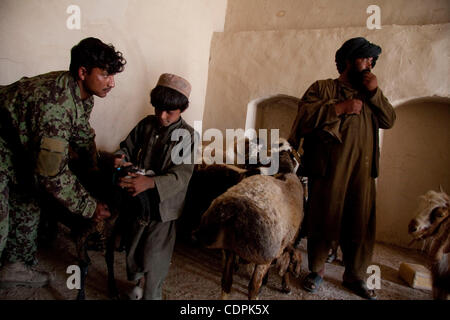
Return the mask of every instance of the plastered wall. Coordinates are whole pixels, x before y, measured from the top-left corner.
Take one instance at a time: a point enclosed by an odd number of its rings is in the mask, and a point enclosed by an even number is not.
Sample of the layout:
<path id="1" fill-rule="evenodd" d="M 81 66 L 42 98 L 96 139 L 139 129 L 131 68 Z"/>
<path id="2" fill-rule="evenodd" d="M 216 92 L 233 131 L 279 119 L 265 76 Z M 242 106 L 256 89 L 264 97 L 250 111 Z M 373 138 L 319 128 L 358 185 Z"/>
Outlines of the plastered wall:
<path id="1" fill-rule="evenodd" d="M 449 0 L 432 0 L 428 1 L 420 0 L 300 0 L 229 0 L 228 4 L 225 28 L 225 32 L 303 29 L 321 29 L 339 27 L 350 27 L 365 26 L 368 15 L 365 10 L 371 5 L 377 5 L 381 10 L 381 25 L 413 25 L 436 24 L 449 22 L 450 4 Z"/>
<path id="2" fill-rule="evenodd" d="M 396 107 L 397 121 L 393 128 L 384 132 L 382 152 L 380 160 L 380 168 L 381 174 L 377 182 L 378 192 L 378 213 L 379 217 L 377 227 L 378 238 L 407 247 L 411 240 L 407 235 L 407 226 L 411 217 L 416 214 L 418 202 L 418 195 L 422 195 L 430 189 L 438 191 L 441 186 L 448 194 L 450 190 L 450 131 L 448 127 L 450 116 L 450 99 L 433 97 L 416 99 L 400 104 Z"/>
<path id="3" fill-rule="evenodd" d="M 96 98 L 94 110 L 91 117 L 91 123 L 97 134 L 96 140 L 99 147 L 109 151 L 116 149 L 119 143 L 140 119 L 154 111 L 149 102 L 149 92 L 155 85 L 160 74 L 164 72 L 176 73 L 188 79 L 192 85 L 191 102 L 190 107 L 183 115 L 189 124 L 202 119 L 208 72 L 208 64 L 211 36 L 214 31 L 223 31 L 227 0 L 98 0 L 94 1 L 84 0 L 1 0 L 0 6 L 0 86 L 17 80 L 23 76 L 31 76 L 55 70 L 67 70 L 70 62 L 70 48 L 84 38 L 90 36 L 98 37 L 107 43 L 111 43 L 124 54 L 127 62 L 124 72 L 116 76 L 116 86 L 105 99 Z M 66 26 L 66 21 L 72 15 L 66 12 L 69 5 L 78 5 L 81 13 L 81 29 L 69 30 Z"/>
<path id="4" fill-rule="evenodd" d="M 338 77 L 334 59 L 335 53 L 345 40 L 358 36 L 362 36 L 381 46 L 383 51 L 374 68 L 380 87 L 394 105 L 411 99 L 436 95 L 448 98 L 450 91 L 448 76 L 448 55 L 450 28 L 448 24 L 417 26 L 384 26 L 382 30 L 374 32 L 361 27 L 303 30 L 265 31 L 255 31 L 231 33 L 215 33 L 212 42 L 208 86 L 203 124 L 207 128 L 213 127 L 221 129 L 245 127 L 245 114 L 248 102 L 258 98 L 278 94 L 283 94 L 300 97 L 315 80 Z"/>
<path id="5" fill-rule="evenodd" d="M 327 1 L 291 0 L 229 0 L 224 32 L 214 34 L 211 46 L 211 56 L 203 124 L 203 128 L 247 128 L 252 118 L 257 127 L 261 125 L 261 117 L 274 120 L 284 118 L 271 116 L 267 109 L 255 113 L 256 103 L 264 104 L 264 97 L 284 95 L 300 98 L 314 80 L 338 77 L 334 59 L 335 53 L 345 40 L 358 36 L 362 36 L 382 47 L 383 51 L 374 70 L 380 86 L 395 108 L 399 107 L 397 124 L 392 131 L 381 131 L 381 175 L 377 182 L 377 240 L 407 247 L 411 239 L 407 233 L 407 224 L 413 216 L 418 196 L 429 190 L 448 185 L 449 173 L 448 138 L 448 101 L 450 94 L 449 80 L 449 60 L 450 18 L 448 1 L 376 1 L 381 10 L 381 29 L 369 30 L 365 24 L 369 15 L 365 11 L 372 1 L 358 0 Z M 410 101 L 422 101 L 412 107 L 408 107 Z M 440 101 L 438 106 L 434 105 L 436 98 Z M 428 137 L 417 141 L 416 137 Z M 421 100 L 430 96 L 432 100 Z M 254 114 L 248 116 L 247 109 Z M 422 125 L 408 126 L 413 123 Z"/>

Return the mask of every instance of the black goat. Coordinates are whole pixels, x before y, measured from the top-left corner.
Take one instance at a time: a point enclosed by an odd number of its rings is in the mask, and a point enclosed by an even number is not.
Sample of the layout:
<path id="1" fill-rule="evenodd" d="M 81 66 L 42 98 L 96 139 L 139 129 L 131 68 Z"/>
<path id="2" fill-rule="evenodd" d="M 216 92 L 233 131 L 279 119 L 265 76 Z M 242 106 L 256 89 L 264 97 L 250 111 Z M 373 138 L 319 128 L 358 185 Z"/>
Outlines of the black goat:
<path id="1" fill-rule="evenodd" d="M 102 152 L 98 162 L 98 167 L 92 170 L 86 170 L 84 161 L 77 157 L 70 161 L 69 167 L 77 176 L 85 188 L 97 199 L 107 204 L 111 213 L 111 217 L 98 223 L 91 219 L 87 219 L 70 212 L 48 194 L 43 193 L 41 197 L 41 215 L 40 238 L 46 242 L 50 242 L 55 238 L 57 230 L 57 223 L 61 222 L 71 230 L 71 236 L 76 246 L 77 258 L 81 273 L 80 289 L 78 291 L 77 300 L 85 300 L 85 282 L 91 261 L 87 251 L 92 249 L 105 251 L 105 258 L 108 271 L 108 288 L 109 296 L 113 299 L 119 299 L 119 294 L 115 283 L 114 270 L 114 252 L 118 247 L 119 237 L 122 233 L 120 226 L 125 226 L 124 219 L 119 217 L 120 207 L 129 196 L 114 183 L 115 170 L 112 165 L 112 155 Z"/>

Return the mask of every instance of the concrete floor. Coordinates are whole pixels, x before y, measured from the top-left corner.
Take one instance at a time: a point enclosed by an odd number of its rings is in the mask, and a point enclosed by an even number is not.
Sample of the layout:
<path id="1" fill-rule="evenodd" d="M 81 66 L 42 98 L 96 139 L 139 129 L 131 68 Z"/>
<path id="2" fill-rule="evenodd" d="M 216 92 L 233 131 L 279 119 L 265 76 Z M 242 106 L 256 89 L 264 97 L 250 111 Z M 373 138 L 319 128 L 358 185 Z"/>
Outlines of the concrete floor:
<path id="1" fill-rule="evenodd" d="M 178 242 L 175 249 L 170 270 L 164 285 L 163 295 L 166 300 L 215 300 L 220 299 L 221 287 L 220 289 L 222 264 L 220 251 L 201 248 Z M 49 286 L 37 289 L 21 288 L 6 289 L 0 290 L 0 299 L 17 300 L 71 300 L 75 299 L 77 292 L 67 288 L 66 282 L 69 276 L 66 272 L 69 265 L 76 264 L 75 247 L 68 237 L 68 231 L 61 228 L 57 240 L 52 248 L 40 249 L 38 253 L 39 262 L 39 268 L 51 272 L 53 279 Z M 426 257 L 416 250 L 410 250 L 384 244 L 376 243 L 373 262 L 381 268 L 381 289 L 377 291 L 378 299 L 383 300 L 431 300 L 431 291 L 414 289 L 410 287 L 398 277 L 398 268 L 402 262 L 416 263 L 426 265 Z M 317 292 L 313 294 L 304 291 L 301 287 L 301 280 L 308 273 L 305 246 L 305 240 L 302 245 L 303 256 L 302 273 L 298 279 L 292 278 L 291 283 L 292 292 L 288 295 L 281 293 L 281 279 L 272 267 L 269 272 L 269 279 L 267 285 L 263 287 L 259 296 L 259 300 L 358 300 L 361 299 L 342 286 L 341 281 L 344 269 L 339 260 L 326 266 L 325 280 Z M 107 275 L 103 252 L 89 251 L 93 263 L 90 267 L 86 287 L 86 296 L 88 300 L 107 300 Z M 243 266 L 234 274 L 232 291 L 229 297 L 232 300 L 247 300 L 247 288 L 251 273 L 250 267 Z M 126 280 L 124 252 L 117 252 L 115 260 L 116 277 L 119 290 L 125 294 L 131 290 L 135 284 Z"/>

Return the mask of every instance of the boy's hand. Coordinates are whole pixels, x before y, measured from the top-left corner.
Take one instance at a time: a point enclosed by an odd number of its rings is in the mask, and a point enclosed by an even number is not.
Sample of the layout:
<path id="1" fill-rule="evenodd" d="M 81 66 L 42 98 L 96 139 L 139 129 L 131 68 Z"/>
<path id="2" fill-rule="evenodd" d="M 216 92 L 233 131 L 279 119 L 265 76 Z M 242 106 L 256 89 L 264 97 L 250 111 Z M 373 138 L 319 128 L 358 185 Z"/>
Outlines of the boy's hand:
<path id="1" fill-rule="evenodd" d="M 119 182 L 119 186 L 127 190 L 133 197 L 146 190 L 151 189 L 155 187 L 155 183 L 153 178 L 147 176 L 134 173 L 130 173 L 131 178 L 127 178 L 125 177 L 120 179 Z"/>
<path id="2" fill-rule="evenodd" d="M 114 168 L 118 168 L 122 166 L 126 167 L 127 166 L 132 165 L 132 163 L 130 162 L 125 162 L 125 155 L 123 154 L 121 155 L 116 155 L 114 159 Z"/>

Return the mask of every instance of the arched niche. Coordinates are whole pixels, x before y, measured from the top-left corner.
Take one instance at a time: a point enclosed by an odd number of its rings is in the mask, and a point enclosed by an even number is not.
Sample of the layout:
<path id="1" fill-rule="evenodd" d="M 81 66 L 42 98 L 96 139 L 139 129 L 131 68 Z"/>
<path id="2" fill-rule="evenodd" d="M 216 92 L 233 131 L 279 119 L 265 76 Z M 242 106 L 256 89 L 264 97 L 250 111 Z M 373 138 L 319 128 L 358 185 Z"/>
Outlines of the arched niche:
<path id="1" fill-rule="evenodd" d="M 288 95 L 279 94 L 271 96 L 257 99 L 250 102 L 247 107 L 246 130 L 249 129 L 280 129 L 279 136 L 287 139 L 297 114 L 299 99 Z"/>
<path id="2" fill-rule="evenodd" d="M 380 163 L 380 176 L 377 182 L 377 240 L 407 247 L 411 240 L 407 231 L 408 223 L 414 215 L 418 203 L 417 198 L 430 189 L 437 190 L 441 184 L 447 194 L 450 190 L 450 132 L 448 128 L 450 117 L 450 98 L 431 97 L 411 100 L 401 104 L 395 108 L 397 119 L 393 128 L 389 130 L 383 130 L 383 134 Z M 419 249 L 419 244 L 414 246 Z"/>

